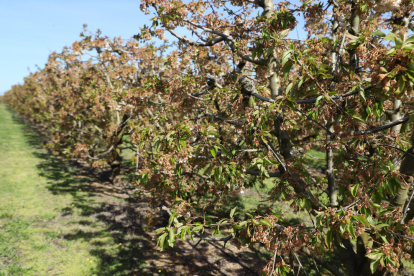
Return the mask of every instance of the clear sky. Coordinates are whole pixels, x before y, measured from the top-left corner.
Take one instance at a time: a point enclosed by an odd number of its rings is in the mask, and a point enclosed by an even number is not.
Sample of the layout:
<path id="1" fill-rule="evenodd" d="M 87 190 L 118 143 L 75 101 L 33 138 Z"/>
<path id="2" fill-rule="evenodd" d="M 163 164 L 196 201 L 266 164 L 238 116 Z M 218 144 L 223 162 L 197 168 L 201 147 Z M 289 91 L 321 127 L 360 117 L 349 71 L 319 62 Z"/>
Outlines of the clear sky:
<path id="1" fill-rule="evenodd" d="M 152 16 L 143 14 L 139 8 L 141 1 L 139 0 L 50 0 L 0 0 L 0 95 L 10 89 L 12 85 L 23 82 L 23 78 L 29 74 L 28 67 L 32 72 L 37 70 L 35 64 L 43 68 L 47 60 L 48 55 L 53 51 L 61 51 L 64 46 L 70 46 L 74 41 L 79 40 L 79 35 L 83 29 L 83 24 L 88 24 L 88 30 L 94 32 L 98 29 L 102 30 L 102 35 L 113 37 L 121 36 L 126 39 L 131 37 L 139 32 L 139 27 L 149 23 Z"/>
<path id="2" fill-rule="evenodd" d="M 9 90 L 12 85 L 23 82 L 23 78 L 29 74 L 29 69 L 32 73 L 37 70 L 36 65 L 43 68 L 50 53 L 54 51 L 61 51 L 64 46 L 69 46 L 75 41 L 80 39 L 79 35 L 83 29 L 83 24 L 87 24 L 89 31 L 94 32 L 99 28 L 104 36 L 115 37 L 120 36 L 126 40 L 139 32 L 139 28 L 145 24 L 149 25 L 153 14 L 146 15 L 139 9 L 141 0 L 17 0 L 0 0 L 0 95 Z M 296 37 L 296 33 L 292 32 L 292 37 Z M 299 27 L 299 33 L 303 32 Z"/>

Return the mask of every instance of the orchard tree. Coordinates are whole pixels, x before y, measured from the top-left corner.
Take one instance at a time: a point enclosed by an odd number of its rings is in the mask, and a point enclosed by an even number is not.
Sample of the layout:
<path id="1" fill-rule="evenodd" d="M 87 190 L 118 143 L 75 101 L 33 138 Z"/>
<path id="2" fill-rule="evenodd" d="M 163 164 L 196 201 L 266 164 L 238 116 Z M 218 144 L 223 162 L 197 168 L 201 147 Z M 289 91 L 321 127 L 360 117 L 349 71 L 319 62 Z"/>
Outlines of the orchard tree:
<path id="1" fill-rule="evenodd" d="M 173 201 L 171 208 L 173 212 L 168 227 L 158 230 L 160 247 L 173 246 L 176 236 L 185 239 L 186 235 L 207 227 L 231 226 L 235 244 L 242 245 L 259 242 L 274 253 L 274 258 L 263 271 L 268 274 L 284 274 L 293 269 L 278 256 L 300 252 L 310 256 L 316 254 L 315 260 L 335 275 L 376 275 L 397 274 L 403 259 L 411 260 L 414 210 L 411 206 L 414 169 L 412 113 L 414 74 L 412 27 L 413 1 L 352 1 L 304 2 L 296 6 L 287 1 L 275 4 L 272 0 L 244 1 L 182 1 L 142 0 L 142 11 L 155 14 L 152 26 L 143 29 L 137 37 L 145 41 L 157 37 L 163 40 L 166 31 L 177 39 L 179 60 L 170 60 L 168 67 L 183 62 L 189 63 L 186 72 L 169 85 L 169 96 L 180 97 L 182 101 L 171 105 L 169 112 L 175 114 L 187 107 L 191 107 L 177 123 L 165 125 L 170 132 L 162 139 L 140 140 L 145 149 L 155 140 L 165 162 L 161 165 L 168 174 L 153 176 L 159 167 L 149 167 L 140 183 L 153 184 L 154 193 L 161 197 L 168 192 Z M 219 201 L 235 195 L 249 185 L 252 174 L 258 180 L 277 176 L 268 199 L 274 201 L 293 200 L 292 208 L 309 212 L 314 225 L 285 226 L 280 214 L 257 212 L 241 221 L 196 222 L 201 215 L 191 213 L 194 194 L 212 193 Z M 314 147 L 322 147 L 326 152 L 326 177 L 314 179 L 303 164 L 303 152 Z M 333 250 L 337 252 L 344 265 L 343 271 L 323 260 L 324 253 Z M 287 35 L 297 27 L 298 21 L 305 21 L 306 39 L 294 39 Z M 321 137 L 324 142 L 317 143 L 315 137 Z M 177 219 L 186 213 L 189 218 Z M 166 187 L 157 190 L 161 182 Z M 208 88 L 201 86 L 206 81 Z"/>
<path id="2" fill-rule="evenodd" d="M 136 178 L 132 183 L 151 193 L 154 206 L 162 206 L 171 216 L 167 226 L 156 231 L 160 248 L 174 246 L 176 239 L 199 238 L 226 242 L 230 240 L 239 246 L 261 243 L 274 255 L 262 272 L 268 275 L 285 275 L 303 268 L 297 255 L 308 257 L 334 275 L 397 275 L 402 273 L 404 260 L 412 262 L 414 234 L 413 217 L 414 135 L 412 114 L 414 90 L 414 37 L 410 35 L 412 24 L 413 2 L 408 0 L 303 2 L 297 5 L 288 2 L 258 1 L 189 1 L 143 0 L 141 7 L 145 13 L 155 13 L 151 24 L 142 28 L 134 42 L 82 34 L 83 38 L 59 54 L 52 54 L 45 68 L 25 79 L 25 84 L 13 87 L 4 100 L 19 112 L 45 125 L 53 137 L 56 152 L 93 161 L 95 165 L 109 164 L 115 177 L 120 174 L 121 150 L 127 147 L 135 151 Z M 289 201 L 293 210 L 309 213 L 311 224 L 291 225 L 280 213 L 258 207 L 242 217 L 234 216 L 235 209 L 214 221 L 204 219 L 207 208 L 214 209 L 233 200 L 245 189 L 265 180 L 274 183 L 267 199 L 271 202 Z M 324 177 L 316 177 L 309 172 L 304 156 L 309 149 L 326 151 L 326 170 Z M 165 38 L 166 32 L 176 38 L 171 47 L 138 44 Z M 223 238 L 208 238 L 202 234 L 205 229 L 212 229 L 214 234 L 224 231 L 228 235 Z M 304 22 L 305 39 L 293 38 L 298 22 Z M 333 252 L 344 266 L 336 266 L 327 261 Z M 204 206 L 202 198 L 207 195 L 209 202 Z"/>
<path id="3" fill-rule="evenodd" d="M 111 40 L 107 37 L 102 37 L 99 31 L 96 35 L 86 35 L 86 24 L 84 31 L 81 35 L 83 39 L 66 48 L 60 53 L 52 53 L 44 69 L 38 72 L 32 73 L 25 80 L 25 85 L 15 85 L 10 92 L 5 94 L 6 100 L 19 112 L 44 126 L 51 137 L 50 145 L 56 154 L 62 154 L 68 158 L 81 157 L 97 166 L 110 165 L 113 181 L 117 182 L 120 178 L 122 158 L 121 151 L 132 146 L 126 137 L 133 134 L 132 122 L 140 116 L 146 104 L 155 105 L 160 104 L 157 96 L 138 92 L 143 91 L 143 87 L 151 85 L 157 69 L 158 76 L 169 74 L 163 71 L 163 60 L 160 56 L 166 47 L 155 47 L 151 45 L 141 48 L 136 40 L 132 40 L 125 42 L 119 37 Z"/>

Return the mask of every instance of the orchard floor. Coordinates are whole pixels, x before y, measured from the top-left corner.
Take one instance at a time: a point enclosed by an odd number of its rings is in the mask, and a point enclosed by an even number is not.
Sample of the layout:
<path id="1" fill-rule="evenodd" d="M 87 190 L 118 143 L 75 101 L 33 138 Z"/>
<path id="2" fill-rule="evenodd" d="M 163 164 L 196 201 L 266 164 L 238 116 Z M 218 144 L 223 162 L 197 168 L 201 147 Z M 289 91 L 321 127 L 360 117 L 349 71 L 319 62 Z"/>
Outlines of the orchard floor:
<path id="1" fill-rule="evenodd" d="M 115 187 L 106 179 L 105 172 L 96 171 L 74 160 L 64 161 L 50 153 L 42 147 L 42 136 L 13 113 L 4 104 L 0 105 L 0 275 L 68 275 L 73 276 L 104 275 L 256 275 L 264 261 L 257 257 L 261 250 L 254 248 L 240 250 L 229 244 L 224 248 L 222 244 L 203 242 L 193 249 L 194 241 L 178 242 L 176 247 L 161 252 L 157 249 L 152 229 L 163 226 L 166 217 L 159 211 L 158 225 L 150 226 L 144 223 L 145 213 L 149 210 L 146 197 L 142 197 L 136 201 L 130 201 L 123 188 Z"/>

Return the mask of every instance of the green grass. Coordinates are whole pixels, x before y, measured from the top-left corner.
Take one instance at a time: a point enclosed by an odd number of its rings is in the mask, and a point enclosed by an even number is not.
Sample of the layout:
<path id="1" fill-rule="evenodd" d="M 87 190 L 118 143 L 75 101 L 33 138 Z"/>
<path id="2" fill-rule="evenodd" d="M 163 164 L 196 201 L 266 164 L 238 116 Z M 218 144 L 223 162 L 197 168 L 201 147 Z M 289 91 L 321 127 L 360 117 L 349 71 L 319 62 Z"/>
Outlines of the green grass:
<path id="1" fill-rule="evenodd" d="M 128 247 L 119 245 L 122 240 L 122 234 L 117 240 L 110 232 L 112 225 L 96 216 L 105 206 L 91 191 L 88 186 L 87 177 L 78 178 L 75 169 L 68 168 L 66 164 L 39 147 L 41 143 L 39 135 L 26 125 L 21 122 L 5 105 L 0 104 L 0 257 L 0 276 L 13 275 L 128 275 L 131 267 L 128 263 L 130 251 Z"/>

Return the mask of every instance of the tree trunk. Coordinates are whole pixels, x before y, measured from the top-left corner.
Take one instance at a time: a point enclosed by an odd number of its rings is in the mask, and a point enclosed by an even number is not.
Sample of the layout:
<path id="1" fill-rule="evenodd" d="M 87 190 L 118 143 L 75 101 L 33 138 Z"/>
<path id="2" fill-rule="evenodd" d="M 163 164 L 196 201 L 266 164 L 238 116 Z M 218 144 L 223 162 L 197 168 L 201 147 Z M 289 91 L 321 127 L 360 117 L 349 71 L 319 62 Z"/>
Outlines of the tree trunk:
<path id="1" fill-rule="evenodd" d="M 402 118 L 402 114 L 400 110 L 401 110 L 402 104 L 401 100 L 395 100 L 394 102 L 393 111 L 391 115 L 391 121 L 395 121 L 398 120 Z M 391 132 L 396 134 L 400 133 L 401 125 L 401 124 L 394 126 L 391 128 Z"/>
<path id="2" fill-rule="evenodd" d="M 118 129 L 115 133 L 113 137 L 113 144 L 115 148 L 111 153 L 109 164 L 110 164 L 113 184 L 117 185 L 118 184 L 122 181 L 121 170 L 122 158 L 121 154 L 121 150 L 117 147 L 122 144 L 122 140 L 125 133 L 126 127 L 126 123 L 128 119 L 128 115 L 124 114 L 121 120 L 117 119 L 119 128 Z M 117 116 L 119 119 L 119 114 Z"/>
<path id="3" fill-rule="evenodd" d="M 119 184 L 122 179 L 121 172 L 121 168 L 122 160 L 121 151 L 118 149 L 114 149 L 112 152 L 111 160 L 110 163 L 112 179 L 113 184 L 117 185 L 118 184 Z"/>

